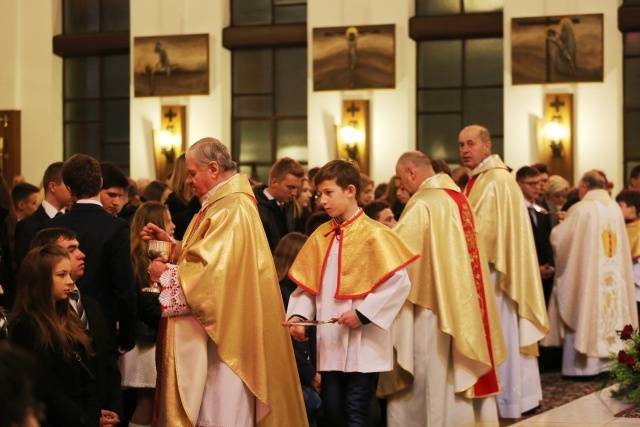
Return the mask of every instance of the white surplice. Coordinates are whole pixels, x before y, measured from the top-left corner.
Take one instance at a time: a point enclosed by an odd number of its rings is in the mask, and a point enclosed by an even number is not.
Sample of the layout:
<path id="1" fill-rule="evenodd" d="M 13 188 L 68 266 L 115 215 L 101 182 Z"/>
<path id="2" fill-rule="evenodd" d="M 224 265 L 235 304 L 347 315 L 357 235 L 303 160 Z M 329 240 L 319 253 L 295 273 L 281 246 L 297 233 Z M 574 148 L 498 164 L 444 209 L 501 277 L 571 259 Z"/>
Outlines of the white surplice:
<path id="1" fill-rule="evenodd" d="M 407 297 L 410 289 L 410 283 L 406 269 L 399 270 L 365 297 L 350 299 L 334 299 L 337 287 L 339 241 L 334 236 L 326 261 L 322 285 L 318 294 L 314 295 L 299 287 L 291 295 L 287 312 L 287 318 L 297 315 L 310 319 L 326 320 L 339 317 L 345 312 L 356 309 L 372 322 L 359 328 L 351 329 L 347 325 L 329 324 L 317 326 L 317 371 L 361 372 L 365 373 L 390 371 L 393 366 L 393 350 L 389 330 L 397 313 Z"/>

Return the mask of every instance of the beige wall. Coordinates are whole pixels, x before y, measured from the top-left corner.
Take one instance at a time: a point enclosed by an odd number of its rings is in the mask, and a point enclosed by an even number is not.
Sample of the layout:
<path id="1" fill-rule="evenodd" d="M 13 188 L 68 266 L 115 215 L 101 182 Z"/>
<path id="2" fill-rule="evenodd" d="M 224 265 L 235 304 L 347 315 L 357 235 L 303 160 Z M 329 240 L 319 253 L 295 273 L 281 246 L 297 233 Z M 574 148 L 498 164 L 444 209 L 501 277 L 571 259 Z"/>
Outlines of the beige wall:
<path id="1" fill-rule="evenodd" d="M 130 173 L 134 179 L 145 177 L 155 178 L 155 173 L 152 146 L 152 130 L 160 127 L 161 105 L 185 105 L 187 113 L 187 146 L 199 139 L 210 136 L 218 138 L 230 147 L 231 53 L 222 47 L 222 29 L 229 25 L 229 0 L 218 1 L 202 0 L 133 0 L 131 4 L 131 33 L 133 50 L 133 37 L 165 35 L 198 34 L 209 33 L 210 95 L 175 97 L 154 97 L 134 98 L 132 77 L 130 113 L 131 161 Z"/>
<path id="2" fill-rule="evenodd" d="M 0 0 L 0 76 L 0 110 L 21 110 L 21 170 L 28 182 L 39 185 L 45 168 L 52 162 L 62 160 L 63 153 L 62 112 L 62 59 L 52 53 L 52 37 L 60 32 L 61 24 L 61 0 L 43 1 L 37 3 L 37 8 L 34 1 L 10 0 Z"/>
<path id="3" fill-rule="evenodd" d="M 504 13 L 504 68 L 505 160 L 514 169 L 536 162 L 536 134 L 531 119 L 543 117 L 544 94 L 549 93 L 571 93 L 574 97 L 574 142 L 575 146 L 574 167 L 574 181 L 578 180 L 585 171 L 595 168 L 602 169 L 616 185 L 614 193 L 620 190 L 623 184 L 623 162 L 622 143 L 623 139 L 622 116 L 623 97 L 622 92 L 623 77 L 622 60 L 622 36 L 617 27 L 617 12 L 621 0 L 576 0 L 556 1 L 532 0 L 525 2 L 518 0 L 505 0 Z M 600 83 L 585 83 L 512 86 L 510 73 L 511 67 L 510 42 L 511 18 L 603 13 L 604 15 L 604 81 Z"/>
<path id="4" fill-rule="evenodd" d="M 350 99 L 365 99 L 370 101 L 370 123 L 371 143 L 370 174 L 376 183 L 387 182 L 395 173 L 395 161 L 404 152 L 415 148 L 416 120 L 415 106 L 416 56 L 416 44 L 408 35 L 408 20 L 414 13 L 414 0 L 397 0 L 392 2 L 375 0 L 324 0 L 308 2 L 309 77 L 308 86 L 308 126 L 309 166 L 320 166 L 334 158 L 335 150 L 334 124 L 339 124 L 342 120 L 341 113 L 342 101 Z M 359 25 L 372 25 L 376 24 L 396 24 L 396 89 L 313 92 L 312 71 L 312 28 L 321 27 Z"/>
<path id="5" fill-rule="evenodd" d="M 572 0 L 558 1 L 536 0 L 504 0 L 505 161 L 514 168 L 536 162 L 534 119 L 542 116 L 544 94 L 558 91 L 573 93 L 575 105 L 575 173 L 577 178 L 586 170 L 596 167 L 603 169 L 620 188 L 622 181 L 622 39 L 617 27 L 617 9 L 621 0 Z M 341 121 L 341 101 L 347 99 L 369 99 L 371 111 L 371 175 L 376 182 L 387 181 L 394 172 L 395 159 L 403 152 L 415 148 L 416 128 L 415 99 L 416 45 L 408 36 L 408 20 L 414 13 L 414 0 L 383 1 L 377 0 L 325 0 L 308 2 L 309 60 L 308 115 L 309 166 L 321 165 L 334 157 L 334 125 Z M 29 181 L 38 183 L 47 164 L 62 158 L 62 59 L 52 54 L 51 37 L 60 32 L 61 0 L 38 2 L 38 7 L 33 7 L 34 0 L 0 0 L 0 58 L 0 109 L 17 109 L 22 111 L 22 170 Z M 189 144 L 204 136 L 215 136 L 230 146 L 231 128 L 231 53 L 222 47 L 221 30 L 229 24 L 229 1 L 191 0 L 136 0 L 131 2 L 131 37 L 176 34 L 210 33 L 210 94 L 205 96 L 134 98 L 131 87 L 131 174 L 134 178 L 154 176 L 151 130 L 160 126 L 160 105 L 178 104 L 187 106 Z M 581 13 L 604 13 L 605 69 L 603 83 L 511 86 L 510 73 L 510 18 Z M 396 89 L 382 90 L 313 92 L 311 35 L 313 27 L 396 24 Z"/>

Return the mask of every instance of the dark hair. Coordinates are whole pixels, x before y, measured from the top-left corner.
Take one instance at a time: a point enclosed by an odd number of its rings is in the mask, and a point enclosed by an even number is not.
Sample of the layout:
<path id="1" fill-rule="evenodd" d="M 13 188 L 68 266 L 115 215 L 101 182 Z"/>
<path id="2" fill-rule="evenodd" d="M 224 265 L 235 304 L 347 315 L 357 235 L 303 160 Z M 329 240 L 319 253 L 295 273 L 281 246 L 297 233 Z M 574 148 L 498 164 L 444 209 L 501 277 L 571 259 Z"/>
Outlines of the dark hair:
<path id="1" fill-rule="evenodd" d="M 53 183 L 59 186 L 63 182 L 61 174 L 61 170 L 64 163 L 62 162 L 54 162 L 47 167 L 45 171 L 43 176 L 42 183 L 44 189 L 45 195 L 48 191 L 49 183 Z"/>
<path id="2" fill-rule="evenodd" d="M 343 189 L 347 189 L 348 185 L 353 185 L 356 190 L 356 200 L 360 193 L 361 176 L 358 164 L 352 160 L 337 159 L 329 162 L 322 167 L 315 177 L 315 182 L 316 186 L 327 180 L 336 180 L 336 184 Z"/>
<path id="3" fill-rule="evenodd" d="M 363 212 L 369 217 L 375 220 L 379 220 L 380 213 L 385 209 L 390 208 L 389 204 L 384 201 L 374 201 L 369 204 L 363 207 Z"/>
<path id="4" fill-rule="evenodd" d="M 46 228 L 39 231 L 33 238 L 30 245 L 30 249 L 31 249 L 50 244 L 55 245 L 59 239 L 68 240 L 73 240 L 77 239 L 76 233 L 70 229 L 62 227 L 55 228 Z"/>
<path id="5" fill-rule="evenodd" d="M 444 173 L 448 175 L 449 176 L 451 176 L 452 172 L 449 166 L 445 160 L 437 158 L 431 158 L 431 163 L 435 173 Z"/>
<path id="6" fill-rule="evenodd" d="M 0 385 L 0 426 L 5 427 L 24 424 L 30 412 L 36 412 L 39 406 L 34 396 L 33 389 L 38 366 L 34 357 L 27 352 L 5 341 L 0 343 Z"/>
<path id="7" fill-rule="evenodd" d="M 164 193 L 170 187 L 165 182 L 157 181 L 153 181 L 146 186 L 141 196 L 146 201 L 155 201 L 159 202 L 161 199 Z"/>
<path id="8" fill-rule="evenodd" d="M 307 235 L 297 232 L 292 232 L 287 234 L 283 237 L 275 248 L 273 256 L 279 281 L 283 280 L 286 276 L 298 253 L 308 239 Z"/>
<path id="9" fill-rule="evenodd" d="M 101 189 L 101 170 L 100 165 L 96 159 L 84 154 L 75 154 L 66 161 L 63 166 L 61 171 L 64 184 L 69 187 L 71 195 L 78 199 L 83 199 L 98 196 Z"/>
<path id="10" fill-rule="evenodd" d="M 630 178 L 637 179 L 640 177 L 640 165 L 636 165 L 631 171 L 630 174 Z"/>
<path id="11" fill-rule="evenodd" d="M 589 190 L 596 189 L 607 189 L 607 179 L 603 172 L 594 169 L 594 170 L 588 172 L 584 174 L 581 180 L 587 187 Z"/>
<path id="12" fill-rule="evenodd" d="M 27 199 L 31 195 L 35 193 L 39 193 L 40 189 L 34 185 L 24 182 L 23 183 L 19 183 L 14 186 L 11 191 L 11 196 L 13 203 L 16 208 L 18 203 Z"/>
<path id="13" fill-rule="evenodd" d="M 314 183 L 315 181 L 314 182 L 315 175 L 319 172 L 320 168 L 321 167 L 314 167 L 310 169 L 309 168 L 308 173 L 309 181 Z"/>
<path id="14" fill-rule="evenodd" d="M 377 185 L 374 190 L 374 200 L 380 199 L 381 197 L 385 196 L 388 187 L 388 183 L 384 182 Z"/>
<path id="15" fill-rule="evenodd" d="M 541 163 L 537 163 L 530 166 L 541 172 L 539 173 L 541 174 L 545 174 L 543 173 L 549 174 L 547 165 Z"/>
<path id="16" fill-rule="evenodd" d="M 327 212 L 323 210 L 318 210 L 310 215 L 307 221 L 305 229 L 305 235 L 309 236 L 321 225 L 331 220 L 331 216 Z"/>
<path id="17" fill-rule="evenodd" d="M 88 356 L 94 354 L 90 341 L 79 318 L 72 310 L 68 299 L 54 301 L 52 296 L 53 278 L 53 271 L 57 263 L 63 258 L 70 259 L 67 251 L 56 245 L 49 244 L 30 250 L 21 265 L 16 290 L 16 300 L 10 316 L 10 332 L 17 319 L 30 318 L 36 323 L 38 331 L 37 344 L 41 349 L 48 349 L 59 348 L 66 359 L 72 360 L 79 347 L 83 347 Z"/>
<path id="18" fill-rule="evenodd" d="M 129 182 L 126 177 L 122 172 L 115 164 L 108 162 L 102 162 L 98 165 L 100 165 L 101 172 L 101 176 L 103 181 L 102 185 L 102 189 L 108 189 L 114 187 L 125 189 L 129 186 Z"/>
<path id="19" fill-rule="evenodd" d="M 540 171 L 535 168 L 530 166 L 522 166 L 516 173 L 516 181 L 520 182 L 524 179 L 527 178 L 536 177 L 540 175 Z"/>
<path id="20" fill-rule="evenodd" d="M 300 163 L 288 157 L 284 157 L 279 159 L 274 163 L 269 172 L 269 182 L 273 179 L 280 181 L 287 177 L 286 176 L 290 174 L 298 178 L 304 178 L 304 170 Z"/>
<path id="21" fill-rule="evenodd" d="M 640 216 L 640 191 L 629 189 L 623 189 L 616 197 L 615 199 L 617 203 L 624 202 L 628 207 L 632 206 L 636 208 L 636 213 Z"/>

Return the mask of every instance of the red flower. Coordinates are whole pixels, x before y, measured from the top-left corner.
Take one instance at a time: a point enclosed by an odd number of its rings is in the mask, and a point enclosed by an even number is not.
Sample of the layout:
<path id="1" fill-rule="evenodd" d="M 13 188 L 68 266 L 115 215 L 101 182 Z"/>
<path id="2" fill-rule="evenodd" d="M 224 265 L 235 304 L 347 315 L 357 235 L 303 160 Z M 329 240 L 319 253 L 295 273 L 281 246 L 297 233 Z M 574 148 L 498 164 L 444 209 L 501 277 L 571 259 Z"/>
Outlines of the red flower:
<path id="1" fill-rule="evenodd" d="M 634 357 L 629 355 L 627 355 L 627 357 L 624 363 L 630 368 L 632 368 L 636 363 L 636 361 Z"/>
<path id="2" fill-rule="evenodd" d="M 640 343 L 639 341 L 636 345 L 636 349 L 640 351 Z"/>
<path id="3" fill-rule="evenodd" d="M 619 363 L 625 363 L 626 357 L 627 356 L 625 352 L 626 351 L 620 350 L 618 353 L 617 359 Z"/>
<path id="4" fill-rule="evenodd" d="M 627 326 L 626 324 L 620 334 L 620 339 L 622 340 L 626 340 L 630 338 L 632 331 L 633 333 L 633 329 L 632 325 L 628 324 Z"/>

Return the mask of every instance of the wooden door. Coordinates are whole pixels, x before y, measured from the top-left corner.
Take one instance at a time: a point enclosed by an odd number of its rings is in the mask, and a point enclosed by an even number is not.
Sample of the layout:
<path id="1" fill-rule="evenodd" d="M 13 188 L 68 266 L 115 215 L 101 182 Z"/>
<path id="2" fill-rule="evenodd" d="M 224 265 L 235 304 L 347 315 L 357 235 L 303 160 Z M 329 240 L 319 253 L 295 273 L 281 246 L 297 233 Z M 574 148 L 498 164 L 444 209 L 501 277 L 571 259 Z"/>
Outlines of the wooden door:
<path id="1" fill-rule="evenodd" d="M 11 188 L 13 177 L 21 173 L 21 134 L 20 111 L 11 110 L 0 111 L 0 169 L 2 175 Z"/>

